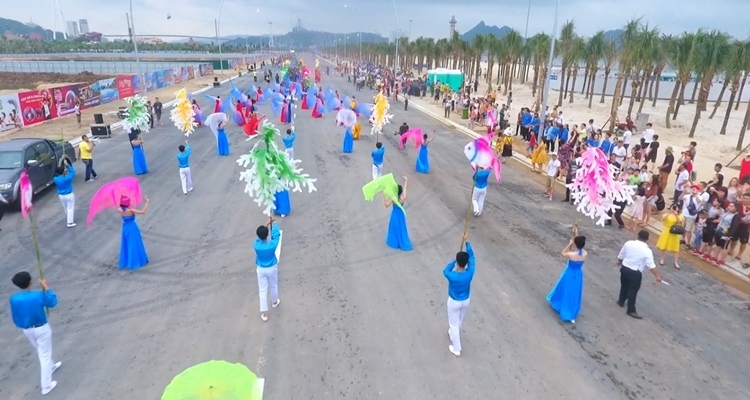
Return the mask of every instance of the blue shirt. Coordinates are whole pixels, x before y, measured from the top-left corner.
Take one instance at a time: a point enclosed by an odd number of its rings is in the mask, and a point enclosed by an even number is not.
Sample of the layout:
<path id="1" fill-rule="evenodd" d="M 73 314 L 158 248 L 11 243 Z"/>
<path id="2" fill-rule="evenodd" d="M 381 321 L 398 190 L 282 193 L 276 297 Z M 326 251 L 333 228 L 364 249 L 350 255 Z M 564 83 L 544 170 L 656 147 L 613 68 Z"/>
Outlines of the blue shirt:
<path id="1" fill-rule="evenodd" d="M 488 177 L 490 176 L 491 170 L 487 169 L 483 170 L 480 170 L 475 173 L 475 187 L 479 189 L 483 189 L 487 187 L 488 183 Z"/>
<path id="2" fill-rule="evenodd" d="M 541 122 L 542 121 L 538 118 L 533 118 L 531 122 L 532 127 L 531 128 L 533 131 L 538 133 L 540 128 Z"/>
<path id="3" fill-rule="evenodd" d="M 380 149 L 376 149 L 372 151 L 371 156 L 372 156 L 373 164 L 377 166 L 381 166 L 383 164 L 384 160 L 384 155 L 385 149 L 386 148 L 382 147 Z"/>
<path id="4" fill-rule="evenodd" d="M 532 115 L 528 113 L 524 113 L 522 116 L 522 125 L 526 126 L 527 125 L 531 124 L 532 119 L 533 117 Z"/>
<path id="5" fill-rule="evenodd" d="M 73 181 L 75 177 L 76 173 L 74 167 L 71 165 L 67 165 L 68 173 L 64 175 L 60 175 L 54 176 L 53 180 L 56 186 L 59 195 L 65 195 L 73 193 Z"/>
<path id="6" fill-rule="evenodd" d="M 547 140 L 554 140 L 555 136 L 554 137 L 553 127 L 551 126 L 547 126 L 544 131 L 544 135 Z"/>
<path id="7" fill-rule="evenodd" d="M 27 329 L 42 326 L 47 323 L 47 316 L 45 311 L 45 307 L 52 308 L 56 306 L 58 301 L 55 293 L 51 290 L 47 290 L 46 294 L 41 291 L 24 291 L 16 293 L 10 297 L 10 305 L 12 318 L 15 325 L 21 329 Z"/>
<path id="8" fill-rule="evenodd" d="M 592 138 L 586 140 L 586 144 L 590 147 L 599 147 L 600 143 L 596 140 Z"/>
<path id="9" fill-rule="evenodd" d="M 190 145 L 187 145 L 184 152 L 179 152 L 176 157 L 177 157 L 179 168 L 189 168 L 189 158 L 191 154 L 191 149 Z"/>
<path id="10" fill-rule="evenodd" d="M 561 131 L 559 127 L 553 126 L 550 131 L 549 136 L 551 136 L 549 140 L 553 140 L 561 138 L 560 137 L 560 131 Z"/>
<path id="11" fill-rule="evenodd" d="M 256 264 L 258 267 L 267 268 L 272 267 L 278 264 L 278 261 L 276 257 L 276 250 L 279 244 L 280 232 L 278 225 L 276 223 L 272 223 L 271 236 L 271 240 L 261 240 L 260 238 L 256 238 L 253 245 L 256 253 Z"/>
<path id="12" fill-rule="evenodd" d="M 285 149 L 289 149 L 293 148 L 293 145 L 296 138 L 296 133 L 293 132 L 291 135 L 288 135 L 282 138 L 285 148 Z"/>
<path id="13" fill-rule="evenodd" d="M 458 301 L 466 300 L 470 298 L 470 287 L 475 271 L 475 258 L 472 247 L 469 242 L 466 242 L 466 250 L 469 255 L 469 260 L 466 269 L 462 272 L 452 271 L 456 265 L 456 261 L 454 260 L 447 264 L 443 272 L 449 283 L 448 288 L 448 294 L 451 299 Z"/>
<path id="14" fill-rule="evenodd" d="M 561 131 L 560 135 L 560 139 L 561 143 L 567 143 L 569 139 L 569 130 L 563 128 Z"/>
<path id="15" fill-rule="evenodd" d="M 609 139 L 606 139 L 601 143 L 600 148 L 605 155 L 609 156 L 612 148 L 613 144 Z"/>

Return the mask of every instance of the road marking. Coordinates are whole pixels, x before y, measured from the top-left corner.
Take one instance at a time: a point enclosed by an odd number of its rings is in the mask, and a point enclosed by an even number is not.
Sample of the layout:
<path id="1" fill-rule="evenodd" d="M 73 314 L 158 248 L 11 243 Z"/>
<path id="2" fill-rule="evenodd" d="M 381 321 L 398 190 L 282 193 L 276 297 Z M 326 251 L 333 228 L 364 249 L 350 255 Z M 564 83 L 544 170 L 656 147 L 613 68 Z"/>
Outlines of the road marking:
<path id="1" fill-rule="evenodd" d="M 264 394 L 265 379 L 263 378 L 258 378 L 258 380 L 256 386 L 256 390 L 255 388 L 257 398 L 262 400 L 263 392 Z"/>

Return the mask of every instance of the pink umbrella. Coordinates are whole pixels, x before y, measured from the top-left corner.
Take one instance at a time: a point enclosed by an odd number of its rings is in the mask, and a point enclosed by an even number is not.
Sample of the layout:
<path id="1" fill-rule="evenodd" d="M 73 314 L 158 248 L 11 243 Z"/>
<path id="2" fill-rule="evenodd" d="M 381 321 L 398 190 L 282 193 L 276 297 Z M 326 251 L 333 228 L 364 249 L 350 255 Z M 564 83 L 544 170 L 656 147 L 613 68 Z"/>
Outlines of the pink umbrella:
<path id="1" fill-rule="evenodd" d="M 126 196 L 130 198 L 131 206 L 137 206 L 142 200 L 142 196 L 139 181 L 133 177 L 125 177 L 106 184 L 100 188 L 92 198 L 87 219 L 87 227 L 90 227 L 95 216 L 103 210 L 111 208 L 115 209 L 119 207 L 121 197 Z"/>

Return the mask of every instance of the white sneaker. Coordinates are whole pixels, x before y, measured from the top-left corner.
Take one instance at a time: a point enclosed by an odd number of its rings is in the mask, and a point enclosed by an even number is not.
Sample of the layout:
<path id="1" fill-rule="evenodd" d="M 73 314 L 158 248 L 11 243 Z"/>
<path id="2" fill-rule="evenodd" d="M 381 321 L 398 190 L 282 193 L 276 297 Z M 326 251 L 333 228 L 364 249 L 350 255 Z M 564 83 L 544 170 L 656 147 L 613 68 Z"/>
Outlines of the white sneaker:
<path id="1" fill-rule="evenodd" d="M 76 223 L 71 223 L 66 225 L 68 226 L 66 227 L 71 228 L 76 226 Z"/>
<path id="2" fill-rule="evenodd" d="M 53 365 L 52 369 L 52 373 L 53 373 L 58 369 L 59 369 L 62 363 L 59 361 Z"/>
<path id="3" fill-rule="evenodd" d="M 454 350 L 454 348 L 452 344 L 450 345 L 449 346 L 449 351 L 456 356 L 460 356 L 460 352 Z"/>
<path id="4" fill-rule="evenodd" d="M 188 192 L 192 192 L 193 190 L 193 188 L 189 188 L 188 191 Z"/>
<path id="5" fill-rule="evenodd" d="M 183 195 L 187 195 L 187 192 L 184 192 Z"/>
<path id="6" fill-rule="evenodd" d="M 52 381 L 49 387 L 45 389 L 42 389 L 41 393 L 43 394 L 41 395 L 46 395 L 48 394 L 56 387 L 57 383 L 56 381 Z"/>
<path id="7" fill-rule="evenodd" d="M 261 319 L 263 322 L 267 322 L 268 320 L 268 316 L 264 313 L 261 314 Z"/>
<path id="8" fill-rule="evenodd" d="M 286 215 L 287 214 L 281 214 L 281 216 L 283 219 Z"/>
<path id="9" fill-rule="evenodd" d="M 274 303 L 272 303 L 272 308 L 277 308 L 280 304 L 280 299 L 276 299 L 278 300 Z"/>

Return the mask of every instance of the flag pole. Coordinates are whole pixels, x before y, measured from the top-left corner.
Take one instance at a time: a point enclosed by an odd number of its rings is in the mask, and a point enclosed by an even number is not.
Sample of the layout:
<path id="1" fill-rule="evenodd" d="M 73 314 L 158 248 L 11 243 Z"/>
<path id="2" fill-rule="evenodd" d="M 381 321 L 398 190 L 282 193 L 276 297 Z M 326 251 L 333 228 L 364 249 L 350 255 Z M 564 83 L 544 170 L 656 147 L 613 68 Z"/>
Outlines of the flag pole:
<path id="1" fill-rule="evenodd" d="M 473 178 L 473 182 L 470 196 L 470 200 L 468 205 L 465 219 L 464 224 L 464 228 L 462 237 L 461 244 L 459 251 L 463 251 L 465 243 L 465 239 L 464 239 L 467 234 L 470 216 L 473 205 L 473 195 L 476 185 L 476 171 Z"/>
<path id="2" fill-rule="evenodd" d="M 40 280 L 44 280 L 44 274 L 39 243 L 35 223 L 32 215 L 33 211 L 29 210 L 28 215 L 32 237 L 35 253 L 38 269 Z M 49 315 L 49 309 L 45 308 L 47 315 Z M 43 286 L 42 290 L 46 295 L 46 290 Z"/>

